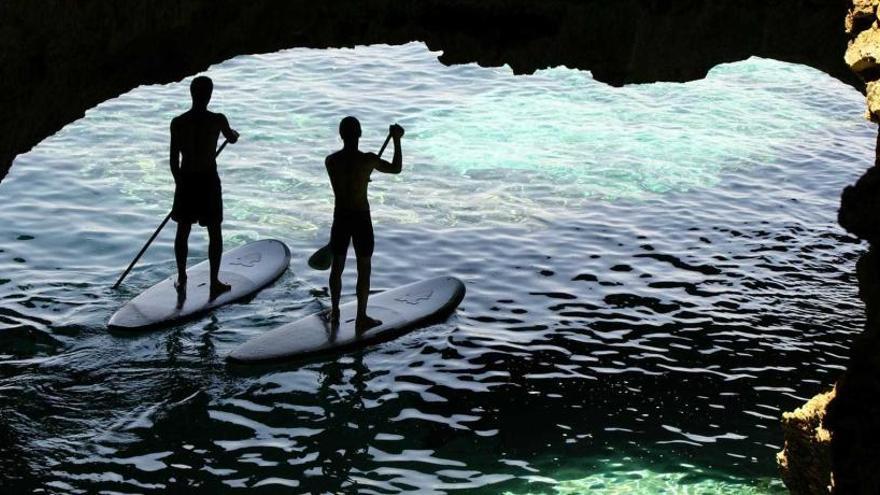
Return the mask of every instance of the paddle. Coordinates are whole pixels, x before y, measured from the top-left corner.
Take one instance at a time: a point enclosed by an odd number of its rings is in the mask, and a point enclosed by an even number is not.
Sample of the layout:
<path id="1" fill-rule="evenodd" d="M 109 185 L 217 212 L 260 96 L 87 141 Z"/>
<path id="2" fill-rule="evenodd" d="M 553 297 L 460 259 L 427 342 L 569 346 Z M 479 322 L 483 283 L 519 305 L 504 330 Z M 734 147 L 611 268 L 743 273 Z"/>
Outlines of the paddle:
<path id="1" fill-rule="evenodd" d="M 118 288 L 121 283 L 139 260 L 164 227 L 171 218 L 171 211 L 167 215 L 128 267 L 112 287 L 114 289 Z M 224 140 L 215 153 L 215 159 L 221 153 L 228 143 L 228 140 Z"/>
<path id="2" fill-rule="evenodd" d="M 333 256 L 330 244 L 328 244 L 317 250 L 308 260 L 308 266 L 315 270 L 324 271 L 331 267 Z M 389 133 L 379 151 L 378 156 L 380 159 L 391 138 L 391 133 Z"/>

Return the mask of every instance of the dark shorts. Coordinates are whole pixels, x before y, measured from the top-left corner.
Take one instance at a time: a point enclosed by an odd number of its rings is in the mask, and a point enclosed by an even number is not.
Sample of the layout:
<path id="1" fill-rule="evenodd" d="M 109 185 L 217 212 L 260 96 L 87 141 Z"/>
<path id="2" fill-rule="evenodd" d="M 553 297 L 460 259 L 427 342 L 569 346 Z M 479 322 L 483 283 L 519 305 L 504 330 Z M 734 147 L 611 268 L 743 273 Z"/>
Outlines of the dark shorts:
<path id="1" fill-rule="evenodd" d="M 333 224 L 331 230 L 330 246 L 334 255 L 345 256 L 348 250 L 349 242 L 353 242 L 356 257 L 371 257 L 374 249 L 374 235 L 369 211 L 335 211 Z"/>
<path id="2" fill-rule="evenodd" d="M 222 223 L 223 217 L 222 191 L 219 177 L 215 174 L 207 174 L 205 175 L 182 175 L 178 180 L 176 187 L 172 212 L 172 219 L 179 223 L 198 223 L 203 226 L 218 224 Z"/>

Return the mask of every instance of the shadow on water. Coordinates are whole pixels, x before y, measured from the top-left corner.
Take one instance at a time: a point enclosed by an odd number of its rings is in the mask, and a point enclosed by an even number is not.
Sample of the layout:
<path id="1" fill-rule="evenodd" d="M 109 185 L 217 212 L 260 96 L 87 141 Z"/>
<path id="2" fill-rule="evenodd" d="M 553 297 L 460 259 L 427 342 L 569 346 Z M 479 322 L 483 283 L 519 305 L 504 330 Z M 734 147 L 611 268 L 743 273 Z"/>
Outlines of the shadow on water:
<path id="1" fill-rule="evenodd" d="M 105 463 L 119 464 L 113 470 L 126 481 L 116 484 L 112 478 L 102 482 L 102 489 L 111 490 L 135 486 L 168 490 L 197 490 L 201 493 L 215 493 L 237 487 L 256 493 L 274 493 L 287 487 L 311 493 L 358 493 L 359 487 L 358 474 L 369 468 L 368 450 L 378 428 L 377 417 L 365 408 L 371 397 L 366 385 L 369 372 L 360 354 L 318 364 L 314 369 L 318 386 L 314 392 L 284 404 L 260 403 L 259 381 L 253 384 L 255 396 L 249 399 L 211 397 L 207 391 L 212 386 L 192 376 L 186 367 L 173 367 L 176 338 L 171 335 L 168 339 L 169 367 L 155 389 L 144 394 L 139 402 L 150 403 L 150 397 L 169 396 L 107 429 L 93 442 L 93 452 L 67 467 L 71 476 L 92 472 Z M 259 416 L 259 425 L 231 411 L 226 405 L 240 406 Z M 275 367 L 274 375 L 296 372 L 297 366 Z M 265 468 L 277 471 L 276 476 L 263 476 Z M 169 478 L 168 469 L 176 473 Z M 219 437 L 217 427 L 224 429 Z"/>

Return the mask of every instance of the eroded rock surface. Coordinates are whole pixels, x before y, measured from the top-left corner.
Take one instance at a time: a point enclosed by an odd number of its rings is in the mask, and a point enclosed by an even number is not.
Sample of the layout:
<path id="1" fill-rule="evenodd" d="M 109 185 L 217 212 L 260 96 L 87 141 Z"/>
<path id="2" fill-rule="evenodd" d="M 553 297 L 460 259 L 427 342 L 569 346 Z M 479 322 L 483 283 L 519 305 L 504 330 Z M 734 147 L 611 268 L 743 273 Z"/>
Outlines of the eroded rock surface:
<path id="1" fill-rule="evenodd" d="M 784 412 L 782 421 L 785 443 L 784 450 L 777 455 L 777 461 L 780 467 L 782 476 L 786 484 L 793 493 L 828 493 L 833 483 L 831 472 L 831 435 L 824 425 L 827 405 L 835 397 L 835 390 L 817 395 L 801 407 L 792 412 Z"/>

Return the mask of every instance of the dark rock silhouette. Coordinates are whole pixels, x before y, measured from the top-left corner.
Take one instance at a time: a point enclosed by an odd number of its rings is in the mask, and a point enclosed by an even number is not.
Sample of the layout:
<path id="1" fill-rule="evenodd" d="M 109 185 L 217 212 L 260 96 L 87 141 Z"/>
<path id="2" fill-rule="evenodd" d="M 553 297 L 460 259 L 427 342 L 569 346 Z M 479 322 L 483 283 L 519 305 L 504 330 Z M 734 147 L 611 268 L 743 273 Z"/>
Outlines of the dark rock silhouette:
<path id="1" fill-rule="evenodd" d="M 843 494 L 859 493 L 872 494 L 880 493 L 880 459 L 877 454 L 880 450 L 880 396 L 880 262 L 877 258 L 875 246 L 872 242 L 869 252 L 863 255 L 857 263 L 857 272 L 860 298 L 865 302 L 867 319 L 864 332 L 855 339 L 850 349 L 850 359 L 846 371 L 836 386 L 836 396 L 828 405 L 825 423 L 831 434 L 831 457 L 835 483 L 834 493 Z"/>
<path id="2" fill-rule="evenodd" d="M 878 156 L 873 167 L 869 168 L 858 180 L 855 184 L 845 188 L 841 196 L 841 204 L 838 213 L 838 222 L 848 232 L 861 239 L 868 241 L 872 246 L 880 240 L 880 188 L 880 154 Z M 877 150 L 880 151 L 880 133 L 878 133 Z"/>

